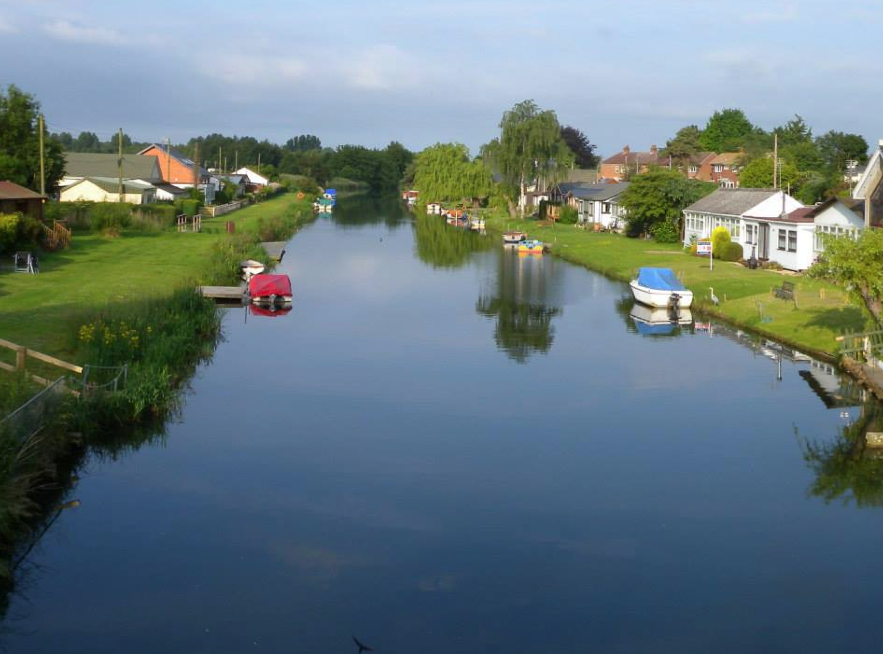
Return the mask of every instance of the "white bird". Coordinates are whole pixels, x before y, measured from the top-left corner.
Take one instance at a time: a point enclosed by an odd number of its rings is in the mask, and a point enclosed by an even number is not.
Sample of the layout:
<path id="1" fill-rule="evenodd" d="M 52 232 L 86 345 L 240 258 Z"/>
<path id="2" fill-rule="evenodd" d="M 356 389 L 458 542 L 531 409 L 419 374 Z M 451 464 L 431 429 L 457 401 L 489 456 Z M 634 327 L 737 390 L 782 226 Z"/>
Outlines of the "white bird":
<path id="1" fill-rule="evenodd" d="M 713 287 L 709 287 L 711 295 L 710 295 L 712 303 L 716 306 L 719 305 L 720 301 L 718 297 L 715 295 Z"/>

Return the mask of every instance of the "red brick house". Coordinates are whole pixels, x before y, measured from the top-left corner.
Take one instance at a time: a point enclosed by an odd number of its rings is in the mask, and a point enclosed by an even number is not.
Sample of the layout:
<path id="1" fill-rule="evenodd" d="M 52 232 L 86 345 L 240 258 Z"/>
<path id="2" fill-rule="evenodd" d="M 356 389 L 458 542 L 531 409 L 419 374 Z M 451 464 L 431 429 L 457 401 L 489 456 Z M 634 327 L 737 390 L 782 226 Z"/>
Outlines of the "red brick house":
<path id="1" fill-rule="evenodd" d="M 208 183 L 209 179 L 208 171 L 201 167 L 197 168 L 199 179 L 194 179 L 194 161 L 174 149 L 167 151 L 163 146 L 152 144 L 138 153 L 140 155 L 156 156 L 159 163 L 160 173 L 164 182 L 183 188 L 193 187 L 202 184 Z"/>
<path id="2" fill-rule="evenodd" d="M 685 173 L 689 179 L 710 180 L 712 172 L 712 162 L 718 155 L 713 152 L 701 152 L 691 156 L 683 167 Z"/>
<path id="3" fill-rule="evenodd" d="M 602 161 L 599 170 L 599 179 L 619 181 L 626 181 L 630 176 L 646 172 L 649 167 L 655 165 L 663 165 L 667 166 L 669 162 L 668 158 L 661 157 L 656 145 L 651 145 L 649 152 L 632 151 L 627 144 L 620 152 Z"/>
<path id="4" fill-rule="evenodd" d="M 0 213 L 21 213 L 42 221 L 44 198 L 38 193 L 9 181 L 0 181 Z"/>
<path id="5" fill-rule="evenodd" d="M 737 188 L 739 185 L 739 173 L 741 170 L 741 161 L 744 156 L 742 152 L 730 152 L 716 155 L 711 161 L 711 169 L 708 176 L 699 176 L 698 179 L 714 182 L 725 188 Z"/>

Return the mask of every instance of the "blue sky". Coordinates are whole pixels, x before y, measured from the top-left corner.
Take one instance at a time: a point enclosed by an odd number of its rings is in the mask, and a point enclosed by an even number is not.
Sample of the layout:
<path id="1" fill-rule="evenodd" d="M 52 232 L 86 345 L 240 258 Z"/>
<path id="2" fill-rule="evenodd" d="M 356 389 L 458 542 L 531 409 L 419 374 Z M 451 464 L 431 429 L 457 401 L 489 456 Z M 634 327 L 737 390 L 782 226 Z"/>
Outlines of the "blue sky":
<path id="1" fill-rule="evenodd" d="M 395 138 L 414 150 L 439 141 L 461 141 L 474 150 L 495 135 L 501 112 L 526 97 L 557 111 L 560 121 L 581 128 L 605 155 L 627 144 L 637 150 L 663 144 L 683 124 L 703 124 L 716 108 L 741 106 L 752 121 L 769 130 L 799 112 L 819 134 L 831 129 L 861 133 L 871 144 L 883 137 L 880 35 L 883 30 L 883 0 L 820 1 L 741 0 L 729 3 L 704 0 L 537 1 L 505 0 L 451 0 L 446 2 L 326 1 L 109 2 L 98 0 L 0 0 L 0 84 L 13 83 L 39 97 L 52 131 L 94 131 L 105 139 L 120 126 L 137 140 L 157 140 L 167 135 L 177 141 L 212 132 L 255 136 L 279 142 L 299 133 L 315 133 L 328 145 L 355 143 L 381 147 Z"/>

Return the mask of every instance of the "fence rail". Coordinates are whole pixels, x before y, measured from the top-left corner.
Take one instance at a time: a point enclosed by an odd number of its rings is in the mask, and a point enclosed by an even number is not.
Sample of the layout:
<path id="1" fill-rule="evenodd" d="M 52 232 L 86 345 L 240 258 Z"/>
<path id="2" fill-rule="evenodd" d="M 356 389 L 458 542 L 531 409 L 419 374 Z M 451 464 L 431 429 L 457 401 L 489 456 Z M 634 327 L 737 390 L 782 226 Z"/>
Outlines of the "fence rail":
<path id="1" fill-rule="evenodd" d="M 868 360 L 879 360 L 883 359 L 883 330 L 877 330 L 868 332 L 848 334 L 837 337 L 836 340 L 842 344 L 839 350 L 840 354 L 853 356 L 854 355 L 864 356 Z"/>

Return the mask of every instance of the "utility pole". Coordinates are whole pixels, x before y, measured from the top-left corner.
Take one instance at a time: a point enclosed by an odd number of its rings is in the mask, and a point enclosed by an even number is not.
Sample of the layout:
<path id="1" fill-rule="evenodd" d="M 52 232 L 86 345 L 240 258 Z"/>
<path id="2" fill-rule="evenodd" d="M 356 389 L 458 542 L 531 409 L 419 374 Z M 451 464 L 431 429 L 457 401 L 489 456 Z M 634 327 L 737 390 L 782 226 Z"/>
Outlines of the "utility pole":
<path id="1" fill-rule="evenodd" d="M 45 166 L 44 143 L 44 117 L 42 113 L 39 116 L 39 138 L 40 160 L 40 193 L 43 198 L 42 202 L 45 202 Z"/>
<path id="2" fill-rule="evenodd" d="M 195 145 L 193 171 L 194 187 L 198 188 L 199 184 L 199 144 L 198 141 Z"/>
<path id="3" fill-rule="evenodd" d="M 170 138 L 166 137 L 164 140 L 166 145 L 167 165 L 167 173 L 166 182 L 171 184 L 170 167 Z"/>
<path id="4" fill-rule="evenodd" d="M 222 148 L 220 145 L 218 148 L 218 157 L 217 162 L 218 168 L 221 170 L 218 172 L 223 172 L 222 165 Z"/>
<path id="5" fill-rule="evenodd" d="M 234 171 L 238 171 L 239 170 L 238 163 L 238 150 L 236 150 L 235 153 L 235 164 Z"/>
<path id="6" fill-rule="evenodd" d="M 259 176 L 260 174 L 261 160 L 261 154 L 262 153 L 258 152 L 257 168 L 257 172 Z"/>
<path id="7" fill-rule="evenodd" d="M 777 180 L 778 164 L 778 141 L 777 134 L 774 134 L 774 143 L 773 166 L 773 188 L 776 189 L 778 188 Z"/>
<path id="8" fill-rule="evenodd" d="M 123 136 L 122 128 L 119 128 L 118 133 L 118 173 L 119 177 L 118 192 L 118 201 L 123 202 L 124 191 L 123 176 L 123 163 L 122 140 L 122 134 Z"/>

